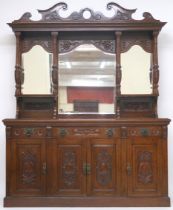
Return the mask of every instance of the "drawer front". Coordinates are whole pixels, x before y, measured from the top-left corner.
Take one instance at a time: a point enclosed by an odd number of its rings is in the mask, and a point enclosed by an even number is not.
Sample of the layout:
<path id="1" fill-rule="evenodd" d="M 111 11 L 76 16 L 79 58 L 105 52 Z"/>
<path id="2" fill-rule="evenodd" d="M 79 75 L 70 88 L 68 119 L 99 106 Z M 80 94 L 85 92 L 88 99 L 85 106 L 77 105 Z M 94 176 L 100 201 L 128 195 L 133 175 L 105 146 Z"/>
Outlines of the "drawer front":
<path id="1" fill-rule="evenodd" d="M 111 128 L 95 127 L 61 127 L 55 128 L 53 128 L 53 132 L 52 133 L 53 137 L 58 137 L 62 138 L 67 137 L 74 137 L 91 138 L 114 138 L 119 136 L 119 129 L 117 128 L 109 127 Z"/>
<path id="2" fill-rule="evenodd" d="M 142 127 L 129 127 L 127 130 L 129 138 L 130 137 L 136 136 L 147 137 L 162 137 L 162 127 L 160 126 L 152 126 L 154 127 L 150 126 L 144 126 Z"/>
<path id="3" fill-rule="evenodd" d="M 103 139 L 118 138 L 139 137 L 156 137 L 165 138 L 166 140 L 167 134 L 167 127 L 163 126 L 147 126 L 143 125 L 145 126 L 134 126 L 106 127 L 67 127 L 63 126 L 57 127 L 50 126 L 46 127 L 15 127 L 7 128 L 7 138 L 58 138 L 73 137 L 78 138 L 76 137 L 83 138 L 105 138 Z"/>
<path id="4" fill-rule="evenodd" d="M 145 138 L 150 137 L 165 138 L 166 140 L 167 136 L 167 128 L 163 126 L 164 127 L 160 126 L 147 126 L 143 125 L 145 126 L 132 126 L 134 127 L 130 126 L 127 127 L 123 126 L 121 128 L 120 135 L 122 139 L 125 139 L 135 137 L 143 137 Z"/>
<path id="5" fill-rule="evenodd" d="M 15 127 L 13 128 L 12 129 L 12 133 L 11 131 L 12 138 L 45 138 L 46 136 L 46 128 L 42 127 Z"/>

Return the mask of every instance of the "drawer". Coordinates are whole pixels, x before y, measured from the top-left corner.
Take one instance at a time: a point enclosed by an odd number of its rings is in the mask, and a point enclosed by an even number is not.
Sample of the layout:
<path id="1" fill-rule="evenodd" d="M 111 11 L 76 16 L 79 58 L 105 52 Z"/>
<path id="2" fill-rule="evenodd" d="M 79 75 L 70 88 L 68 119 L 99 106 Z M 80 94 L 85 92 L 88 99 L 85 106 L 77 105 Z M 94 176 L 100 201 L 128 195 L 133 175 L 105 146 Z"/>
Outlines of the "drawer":
<path id="1" fill-rule="evenodd" d="M 12 138 L 45 138 L 46 136 L 46 128 L 44 127 L 16 127 L 12 128 L 11 134 Z"/>
<path id="2" fill-rule="evenodd" d="M 143 137 L 162 137 L 163 135 L 163 128 L 160 126 L 145 126 L 147 127 L 143 126 L 145 127 L 128 127 L 127 130 L 127 135 L 130 137 L 140 136 Z"/>
<path id="3" fill-rule="evenodd" d="M 60 127 L 56 128 L 58 127 L 54 128 L 53 129 L 53 137 L 58 137 L 62 138 L 67 137 L 74 137 L 91 138 L 114 138 L 119 136 L 119 129 L 117 128 L 111 128 L 93 127 Z"/>

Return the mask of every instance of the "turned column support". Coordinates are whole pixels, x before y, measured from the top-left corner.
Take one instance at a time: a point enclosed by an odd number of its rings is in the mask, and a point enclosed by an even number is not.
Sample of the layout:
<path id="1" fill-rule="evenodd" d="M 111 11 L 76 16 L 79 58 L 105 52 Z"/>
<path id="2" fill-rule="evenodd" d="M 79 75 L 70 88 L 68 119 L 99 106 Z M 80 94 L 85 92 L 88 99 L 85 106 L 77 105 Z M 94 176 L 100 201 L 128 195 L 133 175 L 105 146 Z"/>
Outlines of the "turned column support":
<path id="1" fill-rule="evenodd" d="M 15 33 L 16 39 L 16 58 L 15 73 L 15 79 L 16 87 L 15 96 L 20 96 L 22 93 L 22 85 L 24 81 L 24 77 L 23 68 L 21 66 L 21 32 L 17 32 Z"/>
<path id="2" fill-rule="evenodd" d="M 158 57 L 157 39 L 158 37 L 159 31 L 154 31 L 153 34 L 153 49 L 152 64 L 153 64 L 152 67 L 152 78 L 153 90 L 153 94 L 155 95 L 159 95 L 158 87 L 159 75 Z"/>
<path id="3" fill-rule="evenodd" d="M 116 77 L 115 92 L 115 99 L 117 102 L 117 97 L 121 95 L 121 80 L 122 76 L 121 67 L 121 38 L 122 32 L 115 32 L 116 48 Z M 118 103 L 116 103 L 116 111 L 117 117 L 120 117 L 120 108 Z"/>
<path id="4" fill-rule="evenodd" d="M 52 41 L 52 47 L 53 57 L 52 74 L 52 92 L 54 96 L 55 101 L 53 114 L 53 118 L 56 118 L 57 114 L 58 106 L 58 32 L 53 32 L 51 33 Z"/>

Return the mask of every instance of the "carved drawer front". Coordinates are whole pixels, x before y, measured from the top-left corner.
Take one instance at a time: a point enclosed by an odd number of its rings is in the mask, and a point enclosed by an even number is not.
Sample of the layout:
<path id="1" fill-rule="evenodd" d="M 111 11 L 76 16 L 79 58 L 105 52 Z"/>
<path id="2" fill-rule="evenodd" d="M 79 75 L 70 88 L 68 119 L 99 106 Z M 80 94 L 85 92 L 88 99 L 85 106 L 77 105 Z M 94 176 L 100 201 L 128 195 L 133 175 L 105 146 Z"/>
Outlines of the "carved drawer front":
<path id="1" fill-rule="evenodd" d="M 12 131 L 12 137 L 15 138 L 45 138 L 46 134 L 46 129 L 43 127 L 15 127 L 17 128 L 13 128 Z"/>
<path id="2" fill-rule="evenodd" d="M 142 126 L 144 127 L 131 127 L 127 128 L 127 135 L 130 137 L 140 136 L 141 137 L 162 137 L 162 127 L 160 126 L 152 126 L 154 127 L 150 126 L 152 127 Z"/>
<path id="3" fill-rule="evenodd" d="M 58 137 L 62 138 L 69 137 L 83 137 L 89 138 L 87 137 L 98 138 L 113 138 L 118 137 L 119 130 L 116 128 L 111 128 L 113 127 L 108 128 L 90 127 L 60 127 L 58 128 L 54 128 L 53 131 L 53 137 Z"/>

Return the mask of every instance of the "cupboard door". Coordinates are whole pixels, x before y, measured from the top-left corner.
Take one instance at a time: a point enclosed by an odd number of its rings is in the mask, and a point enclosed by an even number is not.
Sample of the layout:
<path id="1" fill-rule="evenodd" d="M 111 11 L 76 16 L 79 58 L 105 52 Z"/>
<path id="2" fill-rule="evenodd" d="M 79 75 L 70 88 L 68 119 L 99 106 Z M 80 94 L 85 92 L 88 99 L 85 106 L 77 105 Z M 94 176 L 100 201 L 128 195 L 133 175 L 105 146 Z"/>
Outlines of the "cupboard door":
<path id="1" fill-rule="evenodd" d="M 133 196 L 142 196 L 146 195 L 147 196 L 160 195 L 161 193 L 161 186 L 162 180 L 161 175 L 162 167 L 161 142 L 162 140 L 147 137 L 145 138 L 138 137 L 140 138 L 135 138 L 131 140 L 129 140 L 128 145 L 127 167 L 128 183 L 128 195 Z"/>
<path id="2" fill-rule="evenodd" d="M 84 194 L 86 190 L 86 180 L 83 173 L 83 165 L 85 162 L 86 158 L 86 154 L 84 144 L 80 139 L 73 139 L 69 138 L 67 139 L 57 140 L 53 140 L 48 142 L 48 155 L 47 153 L 48 161 L 48 182 L 47 180 L 48 185 L 47 186 L 48 194 L 55 195 L 69 195 L 67 196 L 79 195 Z"/>
<path id="3" fill-rule="evenodd" d="M 118 140 L 117 141 L 112 139 L 98 139 L 96 140 L 91 140 L 89 144 L 88 145 L 87 161 L 89 165 L 89 169 L 87 176 L 87 180 L 88 194 L 91 195 L 113 195 L 118 194 L 119 190 L 120 180 L 119 181 L 120 175 L 120 156 L 119 152 L 120 150 Z"/>
<path id="4" fill-rule="evenodd" d="M 45 156 L 45 145 L 43 140 L 39 140 L 35 139 L 31 140 L 27 139 L 22 139 L 24 140 L 12 140 L 11 147 L 11 165 L 12 169 L 10 173 L 10 195 L 20 195 L 24 196 L 35 195 L 43 195 L 45 192 L 46 167 Z"/>

